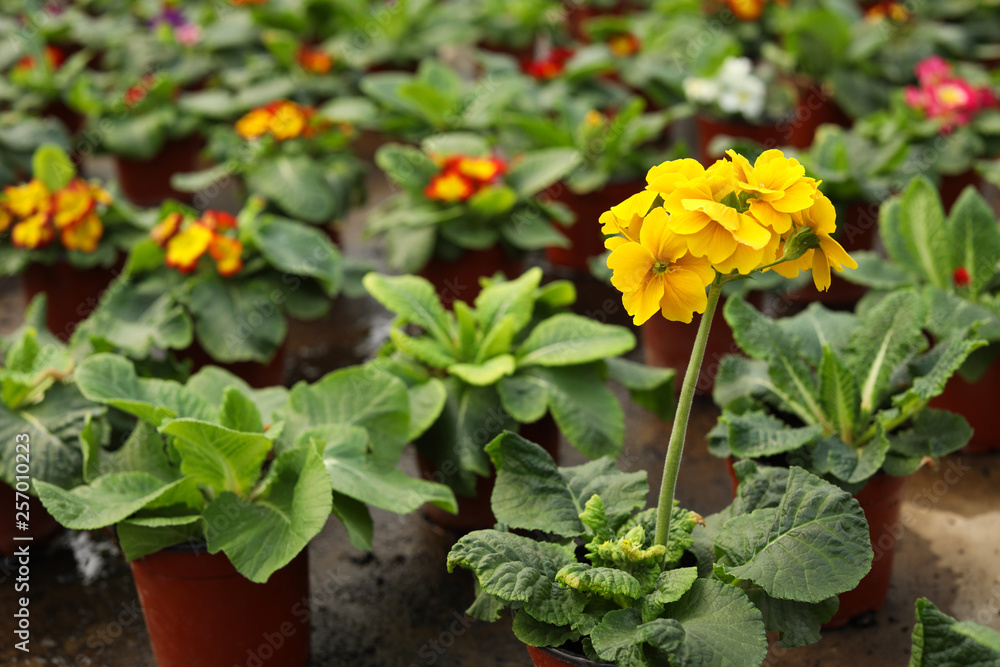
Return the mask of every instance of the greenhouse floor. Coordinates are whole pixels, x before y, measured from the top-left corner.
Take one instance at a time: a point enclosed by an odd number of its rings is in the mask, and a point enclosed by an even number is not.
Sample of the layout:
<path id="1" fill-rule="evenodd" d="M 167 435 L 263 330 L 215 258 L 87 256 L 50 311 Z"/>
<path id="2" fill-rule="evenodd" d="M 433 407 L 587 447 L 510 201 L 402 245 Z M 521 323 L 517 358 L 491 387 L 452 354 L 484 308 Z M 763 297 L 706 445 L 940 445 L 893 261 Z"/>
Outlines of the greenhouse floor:
<path id="1" fill-rule="evenodd" d="M 401 517 L 375 510 L 376 535 L 373 555 L 353 550 L 341 525 L 333 519 L 310 548 L 313 606 L 312 665 L 390 666 L 435 665 L 479 667 L 486 665 L 530 665 L 525 649 L 512 637 L 509 620 L 487 625 L 464 616 L 463 611 L 473 598 L 469 573 L 447 574 L 443 563 L 455 536 L 434 527 L 419 513 Z M 901 536 L 889 598 L 881 612 L 845 628 L 827 632 L 819 645 L 786 651 L 773 646 L 766 666 L 847 665 L 862 667 L 906 664 L 915 598 L 925 595 L 950 614 L 1000 628 L 1000 549 L 995 538 L 1000 534 L 1000 455 L 982 457 L 954 456 L 943 461 L 938 473 L 925 469 L 908 480 Z M 0 665 L 101 665 L 109 667 L 153 667 L 152 657 L 129 569 L 104 533 L 64 535 L 33 559 L 31 579 L 32 655 L 16 651 L 6 638 L 0 648 Z M 386 319 L 369 302 L 340 300 L 326 321 L 298 326 L 293 333 L 293 378 L 313 378 L 329 368 L 356 362 L 375 347 Z M 714 406 L 701 402 L 696 407 L 679 486 L 681 504 L 707 514 L 723 508 L 729 500 L 729 482 L 724 465 L 706 452 L 705 434 L 717 418 Z M 651 487 L 657 488 L 668 427 L 623 398 L 627 407 L 627 440 L 621 463 L 628 470 L 649 469 Z M 15 281 L 0 282 L 0 331 L 8 331 L 19 323 L 23 307 Z M 1 571 L 0 609 L 12 609 L 15 596 L 9 575 Z M 563 443 L 563 463 L 580 463 L 580 456 Z M 0 619 L 0 636 L 10 638 L 10 618 Z M 414 471 L 412 456 L 405 464 Z"/>

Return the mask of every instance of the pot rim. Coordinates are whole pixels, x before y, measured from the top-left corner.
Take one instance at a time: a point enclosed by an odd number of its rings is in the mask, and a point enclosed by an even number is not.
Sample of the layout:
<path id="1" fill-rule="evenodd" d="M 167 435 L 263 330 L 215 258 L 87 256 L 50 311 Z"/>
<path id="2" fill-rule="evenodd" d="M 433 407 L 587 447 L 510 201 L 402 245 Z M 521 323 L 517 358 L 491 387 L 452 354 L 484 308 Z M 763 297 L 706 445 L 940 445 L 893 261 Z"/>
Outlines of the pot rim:
<path id="1" fill-rule="evenodd" d="M 583 656 L 580 656 L 574 653 L 570 653 L 556 648 L 548 647 L 533 647 L 535 649 L 565 662 L 573 667 L 615 667 L 608 663 L 597 663 Z"/>

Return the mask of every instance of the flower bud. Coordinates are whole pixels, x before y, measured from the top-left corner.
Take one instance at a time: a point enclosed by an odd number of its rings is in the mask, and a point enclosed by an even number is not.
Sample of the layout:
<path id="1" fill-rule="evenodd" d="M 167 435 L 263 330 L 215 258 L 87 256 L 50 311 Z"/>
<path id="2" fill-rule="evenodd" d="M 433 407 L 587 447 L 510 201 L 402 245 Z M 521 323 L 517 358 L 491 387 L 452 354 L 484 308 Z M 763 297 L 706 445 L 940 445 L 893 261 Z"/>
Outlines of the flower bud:
<path id="1" fill-rule="evenodd" d="M 819 247 L 819 238 L 812 227 L 806 226 L 802 226 L 792 234 L 789 238 L 785 240 L 784 249 L 782 256 L 782 261 L 791 261 L 799 258 L 809 250 L 816 249 Z"/>

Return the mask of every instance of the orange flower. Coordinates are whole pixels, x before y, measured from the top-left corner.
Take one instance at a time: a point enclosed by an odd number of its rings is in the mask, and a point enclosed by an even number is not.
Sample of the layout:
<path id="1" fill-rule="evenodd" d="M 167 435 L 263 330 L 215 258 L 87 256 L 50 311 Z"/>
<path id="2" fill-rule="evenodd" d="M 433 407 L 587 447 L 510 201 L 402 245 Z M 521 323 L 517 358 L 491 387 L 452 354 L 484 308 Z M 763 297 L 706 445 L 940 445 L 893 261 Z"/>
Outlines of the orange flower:
<path id="1" fill-rule="evenodd" d="M 177 234 L 183 220 L 181 213 L 175 211 L 167 214 L 150 232 L 150 237 L 161 247 L 165 247 L 168 242 Z"/>
<path id="2" fill-rule="evenodd" d="M 215 236 L 214 232 L 206 226 L 196 222 L 172 237 L 168 242 L 166 248 L 166 264 L 185 273 L 193 271 L 196 267 L 201 257 L 207 252 L 212 241 Z"/>
<path id="3" fill-rule="evenodd" d="M 226 277 L 234 275 L 243 268 L 242 257 L 243 246 L 239 240 L 216 234 L 209 245 L 209 252 L 215 261 L 219 274 Z"/>
<path id="4" fill-rule="evenodd" d="M 270 111 L 265 108 L 258 108 L 251 111 L 239 119 L 236 123 L 235 128 L 238 134 L 245 139 L 253 139 L 264 135 L 269 129 L 272 115 Z"/>
<path id="5" fill-rule="evenodd" d="M 8 186 L 3 189 L 4 205 L 14 216 L 22 218 L 29 216 L 43 208 L 47 209 L 50 204 L 50 192 L 40 180 L 34 179 L 26 184 L 18 186 Z"/>
<path id="6" fill-rule="evenodd" d="M 459 174 L 482 184 L 489 183 L 506 171 L 506 163 L 498 158 L 488 158 L 460 156 L 455 163 L 455 169 Z"/>
<path id="7" fill-rule="evenodd" d="M 272 107 L 272 116 L 269 126 L 270 133 L 279 141 L 299 137 L 307 127 L 308 115 L 303 108 L 293 102 L 281 101 Z"/>
<path id="8" fill-rule="evenodd" d="M 211 210 L 206 210 L 203 214 L 201 218 L 202 223 L 215 230 L 235 229 L 238 224 L 237 219 L 231 214 L 225 211 Z"/>
<path id="9" fill-rule="evenodd" d="M 69 250 L 75 250 L 86 253 L 94 252 L 103 234 L 104 229 L 99 217 L 92 211 L 80 220 L 62 229 L 61 236 L 61 241 L 64 247 Z"/>
<path id="10" fill-rule="evenodd" d="M 77 179 L 61 190 L 55 193 L 53 198 L 54 208 L 53 221 L 57 229 L 64 229 L 81 221 L 95 210 L 97 203 L 93 196 L 90 188 L 82 181 Z"/>
<path id="11" fill-rule="evenodd" d="M 54 71 L 60 67 L 65 60 L 65 54 L 58 48 L 54 46 L 48 45 L 44 48 L 43 59 L 49 71 Z M 14 68 L 21 72 L 29 71 L 35 67 L 36 59 L 32 56 L 26 56 L 17 61 Z"/>
<path id="12" fill-rule="evenodd" d="M 48 245 L 54 238 L 54 231 L 47 211 L 41 211 L 26 218 L 14 225 L 11 234 L 12 243 L 17 247 L 29 249 L 36 249 Z"/>
<path id="13" fill-rule="evenodd" d="M 724 0 L 734 14 L 740 19 L 745 21 L 756 20 L 760 18 L 763 13 L 766 0 Z M 787 6 L 789 0 L 775 0 L 778 5 Z"/>
<path id="14" fill-rule="evenodd" d="M 474 192 L 473 185 L 468 179 L 453 171 L 446 171 L 435 176 L 424 190 L 425 196 L 430 199 L 448 202 L 463 201 L 471 197 Z"/>
<path id="15" fill-rule="evenodd" d="M 640 51 L 641 44 L 638 38 L 634 35 L 630 33 L 623 33 L 611 37 L 608 41 L 608 46 L 611 53 L 614 57 L 621 58 L 625 58 L 634 55 Z"/>
<path id="16" fill-rule="evenodd" d="M 299 49 L 297 56 L 297 60 L 300 66 L 306 71 L 317 74 L 325 74 L 331 71 L 333 64 L 333 59 L 329 54 L 322 50 L 308 47 L 303 45 Z"/>

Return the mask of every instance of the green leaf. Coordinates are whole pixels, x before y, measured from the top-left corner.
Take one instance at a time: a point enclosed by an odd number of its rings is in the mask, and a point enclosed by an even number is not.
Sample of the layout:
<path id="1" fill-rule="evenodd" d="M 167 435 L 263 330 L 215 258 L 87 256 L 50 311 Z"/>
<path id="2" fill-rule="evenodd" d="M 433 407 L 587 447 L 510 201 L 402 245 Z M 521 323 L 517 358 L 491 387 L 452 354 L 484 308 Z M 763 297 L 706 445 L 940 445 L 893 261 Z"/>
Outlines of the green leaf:
<path id="1" fill-rule="evenodd" d="M 841 434 L 841 438 L 850 441 L 852 437 L 859 410 L 859 400 L 858 391 L 854 376 L 844 363 L 840 360 L 829 346 L 824 346 L 819 371 L 821 382 L 821 396 L 824 413 L 829 416 L 832 426 Z"/>
<path id="2" fill-rule="evenodd" d="M 853 589 L 870 568 L 872 557 L 868 528 L 863 511 L 850 494 L 797 467 L 792 466 L 784 494 L 778 507 L 757 509 L 748 514 L 741 514 L 729 520 L 715 541 L 717 557 L 716 568 L 730 576 L 753 581 L 772 597 L 809 602 L 819 602 L 845 591 Z"/>
<path id="3" fill-rule="evenodd" d="M 327 181 L 319 164 L 309 157 L 280 155 L 274 158 L 259 161 L 245 174 L 248 190 L 273 201 L 286 214 L 297 219 L 316 224 L 327 223 L 337 216 L 337 200 Z"/>
<path id="4" fill-rule="evenodd" d="M 451 323 L 447 313 L 442 305 L 434 288 L 427 280 L 413 276 L 399 276 L 391 277 L 370 273 L 363 278 L 364 286 L 375 299 L 405 322 L 415 324 L 421 327 L 443 346 L 451 346 Z"/>
<path id="5" fill-rule="evenodd" d="M 780 327 L 798 342 L 800 350 L 811 363 L 818 367 L 822 360 L 824 347 L 829 346 L 836 355 L 847 351 L 851 335 L 858 326 L 858 317 L 852 313 L 832 311 L 817 303 L 813 303 L 804 311 L 791 317 L 783 318 L 778 321 Z"/>
<path id="6" fill-rule="evenodd" d="M 248 433 L 264 433 L 264 425 L 259 410 L 251 399 L 235 387 L 229 387 L 224 391 L 223 402 L 219 417 L 219 423 L 224 427 L 237 431 Z"/>
<path id="7" fill-rule="evenodd" d="M 122 357 L 110 354 L 98 354 L 84 360 L 74 374 L 75 381 L 82 394 L 91 401 L 105 404 L 121 410 L 155 426 L 170 418 L 187 418 L 203 420 L 213 420 L 217 414 L 208 402 L 199 395 L 172 381 L 138 377 L 132 362 Z"/>
<path id="8" fill-rule="evenodd" d="M 505 432 L 485 447 L 497 470 L 497 477 L 492 496 L 492 508 L 499 522 L 517 528 L 549 532 L 568 537 L 583 535 L 586 529 L 580 517 L 592 496 L 601 495 L 611 528 L 616 529 L 637 509 L 644 505 L 648 489 L 645 472 L 623 473 L 608 459 L 597 460 L 576 467 L 558 468 L 550 455 L 537 445 L 514 433 Z"/>
<path id="9" fill-rule="evenodd" d="M 256 407 L 265 425 L 272 424 L 279 409 L 288 402 L 288 390 L 283 387 L 270 387 L 262 389 L 254 389 L 242 379 L 223 369 L 215 366 L 206 366 L 190 377 L 185 385 L 188 390 L 197 394 L 207 401 L 217 410 L 222 410 L 227 392 L 231 387 L 238 390 L 240 394 L 250 399 Z"/>
<path id="10" fill-rule="evenodd" d="M 196 283 L 188 297 L 188 304 L 195 323 L 195 332 L 198 342 L 213 360 L 223 363 L 247 361 L 269 363 L 287 336 L 287 320 L 279 305 L 272 301 L 273 290 L 266 281 L 257 279 L 228 279 L 214 275 Z"/>
<path id="11" fill-rule="evenodd" d="M 890 453 L 919 460 L 928 457 L 936 459 L 956 451 L 968 444 L 973 434 L 973 430 L 963 416 L 943 410 L 926 409 L 922 411 L 914 417 L 910 428 L 889 435 Z"/>
<path id="12" fill-rule="evenodd" d="M 127 561 L 133 561 L 144 556 L 187 541 L 200 539 L 203 534 L 200 515 L 170 517 L 146 517 L 126 520 L 118 523 L 116 527 L 117 539 Z"/>
<path id="13" fill-rule="evenodd" d="M 565 586 L 586 593 L 592 593 L 610 600 L 626 602 L 628 604 L 637 599 L 643 594 L 643 588 L 639 581 L 623 570 L 607 567 L 593 567 L 584 563 L 573 563 L 560 569 L 555 579 Z"/>
<path id="14" fill-rule="evenodd" d="M 539 621 L 555 625 L 566 625 L 574 621 L 584 608 L 586 597 L 576 591 L 561 587 L 555 580 L 556 573 L 564 566 L 576 562 L 570 549 L 556 544 L 539 542 L 527 537 L 490 530 L 473 532 L 461 538 L 451 549 L 447 562 L 449 573 L 457 566 L 473 571 L 483 591 L 509 603 L 522 603 L 524 611 Z"/>
<path id="15" fill-rule="evenodd" d="M 790 427 L 784 421 L 760 411 L 741 414 L 724 413 L 721 421 L 728 425 L 728 444 L 734 456 L 742 458 L 761 458 L 796 450 L 816 440 L 824 432 L 820 426 Z"/>
<path id="16" fill-rule="evenodd" d="M 496 386 L 504 409 L 518 422 L 524 424 L 534 423 L 543 417 L 548 411 L 548 396 L 546 392 L 546 383 L 540 379 L 525 375 L 515 375 L 502 378 Z"/>
<path id="17" fill-rule="evenodd" d="M 687 567 L 664 571 L 660 574 L 657 580 L 655 589 L 642 600 L 642 622 L 648 622 L 660 616 L 665 605 L 681 599 L 693 585 L 698 578 L 698 567 Z"/>
<path id="18" fill-rule="evenodd" d="M 950 272 L 947 265 L 951 243 L 945 223 L 945 215 L 937 190 L 931 182 L 923 177 L 917 177 L 908 186 L 902 195 L 900 206 L 899 231 L 908 254 L 916 260 L 916 265 L 927 282 L 942 288 L 948 287 L 950 281 Z"/>
<path id="19" fill-rule="evenodd" d="M 539 268 L 533 267 L 514 280 L 494 283 L 482 290 L 475 300 L 476 313 L 484 335 L 484 340 L 490 337 L 491 333 L 500 326 L 505 317 L 512 316 L 511 328 L 515 332 L 520 331 L 530 322 L 534 306 L 534 295 L 540 284 L 542 272 Z"/>
<path id="20" fill-rule="evenodd" d="M 938 610 L 936 606 L 924 597 L 916 601 L 916 624 L 913 632 L 911 654 L 909 667 L 935 667 L 949 665 L 994 665 L 1000 663 L 1000 633 L 985 627 L 966 622 L 960 623 Z"/>
<path id="21" fill-rule="evenodd" d="M 818 603 L 809 603 L 771 598 L 760 587 L 752 586 L 746 591 L 750 599 L 763 615 L 765 627 L 768 632 L 781 632 L 779 645 L 783 648 L 792 648 L 813 644 L 821 640 L 820 627 L 830 621 L 839 607 L 839 599 L 833 597 Z"/>
<path id="22" fill-rule="evenodd" d="M 263 483 L 264 495 L 256 502 L 249 502 L 227 491 L 221 494 L 204 509 L 204 516 L 209 553 L 223 551 L 240 573 L 255 583 L 265 583 L 272 573 L 290 563 L 323 528 L 330 515 L 332 506 L 332 491 L 330 478 L 317 452 L 311 446 L 284 452 L 276 458 Z"/>
<path id="23" fill-rule="evenodd" d="M 617 456 L 621 449 L 624 438 L 624 413 L 613 393 L 604 384 L 600 364 L 585 365 L 549 368 L 541 367 L 531 367 L 519 371 L 518 376 L 533 378 L 544 384 L 550 408 L 560 430 L 574 447 L 590 459 L 605 456 Z"/>
<path id="24" fill-rule="evenodd" d="M 483 363 L 475 364 L 463 363 L 453 364 L 447 367 L 448 373 L 471 385 L 480 386 L 495 385 L 500 379 L 515 373 L 515 358 L 507 353 L 492 358 Z"/>
<path id="25" fill-rule="evenodd" d="M 329 425 L 308 431 L 301 437 L 322 441 L 322 457 L 335 491 L 370 505 L 399 514 L 410 513 L 426 503 L 431 503 L 449 512 L 457 513 L 457 505 L 453 494 L 449 488 L 443 485 L 411 477 L 393 467 L 378 467 L 368 454 L 368 433 L 361 427 L 345 425 Z"/>
<path id="26" fill-rule="evenodd" d="M 343 271 L 340 253 L 323 231 L 294 222 L 271 216 L 265 216 L 264 223 L 254 227 L 252 233 L 253 243 L 267 261 L 275 268 L 287 274 L 312 278 L 318 281 L 328 297 L 336 296 L 343 282 Z"/>
<path id="27" fill-rule="evenodd" d="M 76 530 L 93 530 L 116 524 L 130 516 L 180 484 L 183 480 L 167 483 L 145 472 L 122 472 L 102 476 L 89 485 L 79 486 L 70 492 L 40 480 L 35 480 L 35 488 L 44 506 L 61 525 Z"/>
<path id="28" fill-rule="evenodd" d="M 748 358 L 740 355 L 727 355 L 721 360 L 713 389 L 713 401 L 726 412 L 738 401 L 748 399 L 755 402 L 766 397 L 777 397 L 779 392 L 770 379 L 768 372 L 769 365 L 765 360 Z"/>
<path id="29" fill-rule="evenodd" d="M 506 178 L 507 184 L 515 190 L 520 198 L 524 199 L 533 196 L 552 185 L 567 175 L 581 163 L 581 155 L 573 148 L 549 148 L 534 151 L 528 154 L 515 166 L 511 169 Z"/>
<path id="30" fill-rule="evenodd" d="M 76 169 L 64 150 L 60 146 L 53 144 L 43 144 L 37 148 L 32 158 L 32 172 L 34 177 L 42 182 L 50 192 L 55 192 L 64 188 L 76 177 Z"/>
<path id="31" fill-rule="evenodd" d="M 648 665 L 643 646 L 647 644 L 662 652 L 664 657 L 682 654 L 681 648 L 686 633 L 677 619 L 657 619 L 643 624 L 636 609 L 623 609 L 609 612 L 592 631 L 591 639 L 598 656 L 616 665 Z"/>
<path id="32" fill-rule="evenodd" d="M 977 191 L 970 189 L 962 193 L 953 207 L 948 219 L 948 228 L 951 237 L 950 242 L 951 256 L 948 268 L 953 270 L 961 266 L 968 271 L 970 280 L 968 289 L 971 297 L 975 298 L 997 273 L 997 266 L 1000 261 L 1000 229 L 989 205 Z"/>
<path id="33" fill-rule="evenodd" d="M 987 345 L 987 341 L 978 338 L 969 330 L 954 333 L 945 340 L 938 343 L 930 353 L 933 363 L 926 373 L 914 379 L 912 384 L 905 392 L 892 396 L 893 404 L 897 406 L 906 406 L 912 404 L 922 404 L 943 393 L 947 383 L 972 352 Z"/>
<path id="34" fill-rule="evenodd" d="M 217 492 L 230 491 L 242 498 L 247 496 L 251 487 L 260 478 L 264 462 L 273 445 L 272 440 L 260 433 L 242 433 L 210 422 L 187 419 L 178 419 L 169 422 L 160 428 L 161 432 L 174 437 L 174 446 L 180 455 L 182 472 Z"/>
<path id="35" fill-rule="evenodd" d="M 437 420 L 444 408 L 447 398 L 447 393 L 443 383 L 438 378 L 430 378 L 409 388 L 408 393 L 410 412 L 409 432 L 407 439 L 412 442 L 421 436 Z"/>
<path id="36" fill-rule="evenodd" d="M 484 187 L 469 199 L 468 204 L 472 212 L 483 217 L 498 217 L 510 211 L 517 202 L 518 196 L 516 192 L 510 188 L 502 185 L 493 185 Z"/>
<path id="37" fill-rule="evenodd" d="M 548 318 L 534 328 L 517 352 L 519 366 L 539 365 L 544 366 L 568 366 L 587 363 L 624 354 L 635 347 L 635 337 L 626 328 L 602 323 L 571 313 L 561 313 Z"/>
<path id="38" fill-rule="evenodd" d="M 529 613 L 518 613 L 515 617 L 511 628 L 518 640 L 530 646 L 553 646 L 558 647 L 568 641 L 579 638 L 579 633 L 567 627 L 544 623 L 535 619 Z"/>
<path id="39" fill-rule="evenodd" d="M 338 493 L 335 489 L 332 499 L 332 513 L 343 523 L 348 534 L 348 539 L 355 548 L 362 551 L 371 551 L 374 530 L 373 523 L 368 506 L 362 502 L 348 496 Z"/>
<path id="40" fill-rule="evenodd" d="M 401 353 L 431 367 L 444 369 L 454 365 L 457 360 L 453 349 L 446 347 L 431 337 L 414 337 L 408 335 L 398 328 L 394 327 L 389 332 L 391 341 Z"/>
<path id="41" fill-rule="evenodd" d="M 850 282 L 880 290 L 889 290 L 914 285 L 914 275 L 894 262 L 885 260 L 875 251 L 852 251 L 851 255 L 859 266 L 853 270 L 842 272 L 839 276 Z"/>
<path id="42" fill-rule="evenodd" d="M 863 446 L 859 447 L 846 444 L 837 436 L 820 439 L 813 453 L 814 469 L 821 474 L 831 474 L 849 484 L 856 484 L 866 481 L 876 474 L 884 464 L 890 445 L 880 425 L 876 429 L 876 436 Z"/>
<path id="43" fill-rule="evenodd" d="M 438 166 L 422 151 L 414 147 L 395 144 L 387 144 L 382 146 L 376 151 L 375 158 L 376 165 L 395 183 L 406 190 L 417 192 L 422 191 L 439 171 Z"/>
<path id="44" fill-rule="evenodd" d="M 633 401 L 652 412 L 663 421 L 672 421 L 675 409 L 674 386 L 676 370 L 667 368 L 655 368 L 623 358 L 606 358 L 606 365 L 609 377 L 628 389 Z"/>

